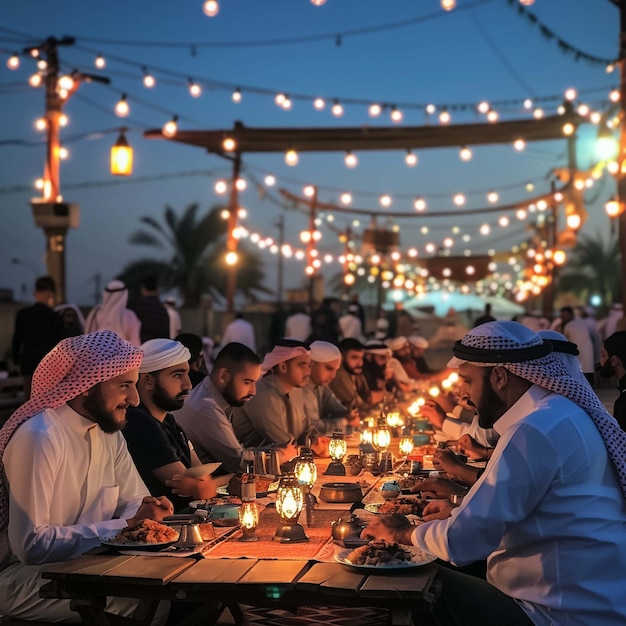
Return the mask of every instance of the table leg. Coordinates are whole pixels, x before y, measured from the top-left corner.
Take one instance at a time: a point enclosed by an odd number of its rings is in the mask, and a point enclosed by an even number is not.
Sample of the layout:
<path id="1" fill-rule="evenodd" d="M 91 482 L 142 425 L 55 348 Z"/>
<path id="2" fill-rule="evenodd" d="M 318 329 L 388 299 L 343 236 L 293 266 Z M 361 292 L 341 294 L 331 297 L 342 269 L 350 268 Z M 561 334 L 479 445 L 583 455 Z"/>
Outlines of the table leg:
<path id="1" fill-rule="evenodd" d="M 90 599 L 76 599 L 72 600 L 70 605 L 73 610 L 79 613 L 84 624 L 95 626 L 150 626 L 159 605 L 160 600 L 144 599 L 140 600 L 132 615 L 127 617 L 104 611 L 106 604 L 106 597 L 97 597 Z"/>

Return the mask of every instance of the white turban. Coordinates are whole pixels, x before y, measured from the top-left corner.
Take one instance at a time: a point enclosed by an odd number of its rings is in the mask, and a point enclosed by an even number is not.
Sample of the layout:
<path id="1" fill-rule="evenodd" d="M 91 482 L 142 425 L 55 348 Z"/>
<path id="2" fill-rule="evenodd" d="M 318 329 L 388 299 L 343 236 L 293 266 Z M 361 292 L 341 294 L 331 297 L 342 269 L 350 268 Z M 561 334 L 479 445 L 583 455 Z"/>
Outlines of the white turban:
<path id="1" fill-rule="evenodd" d="M 368 340 L 364 347 L 366 353 L 386 356 L 390 356 L 390 350 L 386 344 L 374 339 L 375 340 Z"/>
<path id="2" fill-rule="evenodd" d="M 395 351 L 401 350 L 403 348 L 407 345 L 407 338 L 403 336 L 397 336 L 399 337 L 390 338 L 384 341 L 385 343 L 390 350 Z"/>
<path id="3" fill-rule="evenodd" d="M 319 340 L 321 341 L 314 341 L 310 346 L 311 350 L 310 354 L 311 360 L 316 362 L 325 363 L 341 359 L 341 352 L 337 346 L 329 342 Z"/>
<path id="4" fill-rule="evenodd" d="M 406 339 L 415 347 L 425 349 L 429 348 L 429 342 L 423 337 L 415 335 L 411 335 Z"/>
<path id="5" fill-rule="evenodd" d="M 139 347 L 143 352 L 143 360 L 139 370 L 140 373 L 146 373 L 155 372 L 178 364 L 187 363 L 191 357 L 190 351 L 180 342 L 164 338 L 148 340 Z"/>

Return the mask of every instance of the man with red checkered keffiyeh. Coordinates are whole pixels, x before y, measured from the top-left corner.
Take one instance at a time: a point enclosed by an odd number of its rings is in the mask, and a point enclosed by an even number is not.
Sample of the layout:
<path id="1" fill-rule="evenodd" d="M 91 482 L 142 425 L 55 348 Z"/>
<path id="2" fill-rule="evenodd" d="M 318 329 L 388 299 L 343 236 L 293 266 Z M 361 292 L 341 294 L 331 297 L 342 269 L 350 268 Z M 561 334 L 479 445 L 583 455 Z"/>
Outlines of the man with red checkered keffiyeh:
<path id="1" fill-rule="evenodd" d="M 461 625 L 612 626 L 626 624 L 626 435 L 605 409 L 591 388 L 572 376 L 553 351 L 550 343 L 519 323 L 495 321 L 478 326 L 455 344 L 449 367 L 458 367 L 464 390 L 478 412 L 481 427 L 495 429 L 500 437 L 484 472 L 448 519 L 429 521 L 417 527 L 395 527 L 385 520 L 377 521 L 364 530 L 364 535 L 413 544 L 458 567 L 487 558 L 487 582 L 443 566 L 439 570 L 443 592 L 434 610 L 438 620 L 447 626 Z"/>
<path id="2" fill-rule="evenodd" d="M 99 537 L 112 534 L 145 518 L 160 520 L 172 512 L 171 502 L 150 496 L 133 463 L 120 430 L 126 424 L 126 407 L 138 404 L 136 383 L 143 352 L 109 330 L 64 339 L 45 356 L 34 373 L 31 398 L 11 416 L 0 431 L 0 453 L 2 476 L 0 487 L 0 615 L 22 619 L 61 622 L 79 621 L 77 614 L 70 610 L 69 601 L 39 598 L 38 592 L 43 583 L 40 574 L 43 564 L 70 560 L 99 545 Z M 112 597 L 106 610 L 120 614 L 130 614 L 137 602 Z"/>

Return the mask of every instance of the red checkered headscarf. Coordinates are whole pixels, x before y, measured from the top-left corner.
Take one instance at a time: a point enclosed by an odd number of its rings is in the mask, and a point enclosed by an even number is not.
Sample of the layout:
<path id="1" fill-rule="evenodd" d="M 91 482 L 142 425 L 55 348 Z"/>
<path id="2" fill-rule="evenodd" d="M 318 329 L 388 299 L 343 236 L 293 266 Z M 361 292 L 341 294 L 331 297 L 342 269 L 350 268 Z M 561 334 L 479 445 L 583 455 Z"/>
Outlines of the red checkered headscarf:
<path id="1" fill-rule="evenodd" d="M 480 325 L 473 329 L 453 346 L 454 358 L 448 363 L 448 367 L 456 367 L 465 362 L 479 366 L 501 366 L 518 376 L 534 384 L 566 397 L 579 406 L 590 416 L 597 428 L 604 442 L 611 460 L 617 472 L 624 496 L 626 497 L 626 433 L 619 426 L 617 422 L 608 412 L 590 386 L 574 378 L 557 355 L 552 352 L 552 345 L 530 329 L 516 322 L 506 321 L 495 321 Z"/>
<path id="2" fill-rule="evenodd" d="M 46 408 L 58 408 L 97 384 L 111 379 L 140 366 L 143 354 L 141 350 L 121 338 L 112 331 L 106 330 L 64 339 L 44 357 L 34 372 L 31 398 L 11 415 L 0 431 L 0 462 L 10 439 L 20 425 Z M 9 490 L 3 464 L 0 468 L 1 473 L 0 492 L 0 533 L 6 531 L 8 524 L 8 496 Z"/>

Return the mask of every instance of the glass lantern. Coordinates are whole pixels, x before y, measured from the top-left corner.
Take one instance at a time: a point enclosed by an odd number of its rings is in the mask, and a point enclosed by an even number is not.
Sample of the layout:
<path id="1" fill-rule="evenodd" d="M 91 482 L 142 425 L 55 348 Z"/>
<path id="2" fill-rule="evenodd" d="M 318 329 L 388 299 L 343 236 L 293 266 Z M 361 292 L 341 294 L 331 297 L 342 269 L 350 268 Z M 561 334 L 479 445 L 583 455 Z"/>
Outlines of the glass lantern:
<path id="1" fill-rule="evenodd" d="M 255 532 L 259 522 L 259 514 L 255 499 L 244 499 L 239 509 L 238 517 L 242 530 L 242 535 L 239 539 L 239 541 L 250 542 L 259 540 L 259 539 Z"/>
<path id="2" fill-rule="evenodd" d="M 412 436 L 402 436 L 399 442 L 399 450 L 402 456 L 406 459 L 409 454 L 413 451 L 414 447 L 414 441 Z"/>
<path id="3" fill-rule="evenodd" d="M 385 417 L 381 412 L 377 425 L 372 434 L 372 444 L 377 451 L 381 453 L 386 452 L 390 445 L 391 441 L 391 433 Z"/>
<path id="4" fill-rule="evenodd" d="M 289 473 L 281 476 L 275 504 L 277 512 L 284 524 L 278 528 L 272 540 L 284 543 L 295 543 L 308 542 L 309 538 L 306 535 L 302 526 L 297 521 L 304 504 L 304 497 L 298 480 L 294 473 Z"/>
<path id="5" fill-rule="evenodd" d="M 346 473 L 345 467 L 343 464 L 343 459 L 347 452 L 347 442 L 345 441 L 343 433 L 341 429 L 336 429 L 333 433 L 332 437 L 329 441 L 328 450 L 329 455 L 332 460 L 325 472 L 328 475 L 345 475 Z"/>
<path id="6" fill-rule="evenodd" d="M 313 452 L 310 448 L 302 448 L 300 451 L 300 456 L 296 462 L 294 469 L 295 475 L 302 489 L 306 514 L 306 523 L 308 527 L 314 526 L 314 507 L 316 503 L 316 498 L 311 492 L 311 488 L 317 479 L 317 468 L 314 461 Z"/>

